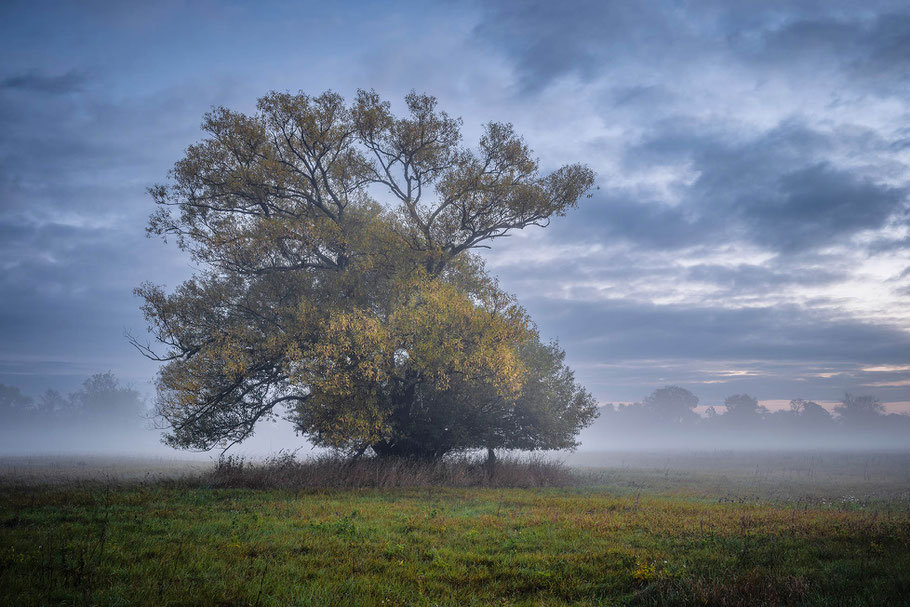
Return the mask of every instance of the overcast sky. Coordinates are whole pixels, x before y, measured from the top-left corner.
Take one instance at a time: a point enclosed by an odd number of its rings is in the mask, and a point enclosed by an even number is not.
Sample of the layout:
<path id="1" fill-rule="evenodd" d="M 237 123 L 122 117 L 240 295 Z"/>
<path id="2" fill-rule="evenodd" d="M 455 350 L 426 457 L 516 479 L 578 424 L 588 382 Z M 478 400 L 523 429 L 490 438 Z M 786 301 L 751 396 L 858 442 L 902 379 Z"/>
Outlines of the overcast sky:
<path id="1" fill-rule="evenodd" d="M 904 1 L 610 2 L 347 3 L 85 2 L 74 3 L 2 2 L 0 18 L 0 380 L 34 394 L 46 387 L 72 389 L 89 374 L 106 370 L 146 391 L 156 367 L 133 351 L 122 334 L 145 330 L 132 288 L 148 280 L 173 287 L 193 271 L 173 247 L 144 237 L 152 204 L 145 188 L 165 180 L 168 169 L 200 135 L 200 118 L 213 104 L 249 111 L 267 90 L 337 91 L 350 99 L 357 88 L 374 88 L 397 107 L 411 88 L 436 95 L 443 109 L 462 117 L 469 142 L 489 120 L 511 121 L 548 168 L 583 161 L 597 171 L 599 191 L 550 227 L 496 242 L 488 266 L 528 308 L 546 338 L 558 338 L 582 381 L 602 402 L 636 401 L 663 384 L 682 384 L 711 404 L 732 393 L 748 392 L 763 400 L 837 400 L 846 391 L 875 395 L 888 402 L 910 401 L 910 6 Z"/>

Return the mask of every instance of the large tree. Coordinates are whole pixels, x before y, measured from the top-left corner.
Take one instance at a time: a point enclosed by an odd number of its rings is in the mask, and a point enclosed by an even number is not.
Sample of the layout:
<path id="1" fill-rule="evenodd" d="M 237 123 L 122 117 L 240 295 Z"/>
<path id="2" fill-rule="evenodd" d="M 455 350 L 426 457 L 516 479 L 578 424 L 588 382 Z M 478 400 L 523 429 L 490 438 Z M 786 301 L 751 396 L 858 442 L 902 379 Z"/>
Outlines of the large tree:
<path id="1" fill-rule="evenodd" d="M 474 250 L 527 226 L 544 226 L 573 206 L 593 185 L 593 172 L 575 163 L 543 175 L 530 150 L 509 124 L 488 123 L 475 150 L 462 146 L 460 121 L 437 109 L 434 97 L 412 93 L 406 97 L 407 115 L 399 118 L 374 92 L 360 91 L 351 105 L 331 91 L 318 96 L 274 92 L 260 99 L 253 116 L 218 108 L 205 116 L 205 139 L 190 147 L 170 172 L 170 182 L 150 189 L 159 210 L 150 219 L 149 233 L 173 238 L 203 269 L 170 294 L 150 283 L 137 288 L 151 330 L 165 351 L 136 343 L 147 355 L 164 362 L 157 379 L 157 412 L 168 428 L 165 441 L 180 448 L 227 447 L 250 436 L 259 420 L 288 412 L 301 432 L 317 444 L 358 452 L 437 457 L 454 450 L 479 447 L 565 448 L 596 413 L 592 398 L 574 380 L 557 345 L 543 345 L 527 313 L 486 272 Z"/>

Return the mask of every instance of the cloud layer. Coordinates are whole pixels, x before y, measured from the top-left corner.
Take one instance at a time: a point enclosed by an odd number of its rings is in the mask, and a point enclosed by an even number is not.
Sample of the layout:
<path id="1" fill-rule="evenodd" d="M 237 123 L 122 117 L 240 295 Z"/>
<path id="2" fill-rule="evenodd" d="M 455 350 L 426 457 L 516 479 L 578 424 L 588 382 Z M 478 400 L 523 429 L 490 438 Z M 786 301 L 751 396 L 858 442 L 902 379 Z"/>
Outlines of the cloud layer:
<path id="1" fill-rule="evenodd" d="M 603 401 L 634 401 L 664 383 L 683 383 L 709 403 L 746 390 L 763 399 L 837 399 L 846 389 L 896 401 L 910 401 L 910 242 L 907 165 L 910 160 L 910 11 L 903 2 L 704 2 L 690 3 L 486 2 L 471 5 L 311 6 L 154 3 L 137 11 L 113 2 L 78 9 L 64 3 L 41 10 L 15 3 L 0 8 L 0 43 L 6 59 L 0 71 L 0 302 L 0 382 L 38 389 L 47 385 L 70 389 L 90 372 L 112 370 L 142 388 L 155 369 L 129 350 L 122 332 L 143 330 L 132 288 L 145 280 L 175 285 L 193 270 L 173 248 L 144 238 L 145 219 L 152 208 L 144 189 L 161 180 L 185 147 L 198 139 L 200 117 L 213 104 L 248 111 L 266 90 L 337 90 L 349 97 L 357 87 L 373 87 L 397 103 L 411 87 L 438 95 L 443 108 L 463 117 L 469 141 L 487 120 L 512 121 L 547 167 L 583 160 L 598 172 L 599 191 L 549 228 L 507 239 L 487 255 L 489 266 L 531 311 L 545 336 L 559 337 L 582 381 Z"/>

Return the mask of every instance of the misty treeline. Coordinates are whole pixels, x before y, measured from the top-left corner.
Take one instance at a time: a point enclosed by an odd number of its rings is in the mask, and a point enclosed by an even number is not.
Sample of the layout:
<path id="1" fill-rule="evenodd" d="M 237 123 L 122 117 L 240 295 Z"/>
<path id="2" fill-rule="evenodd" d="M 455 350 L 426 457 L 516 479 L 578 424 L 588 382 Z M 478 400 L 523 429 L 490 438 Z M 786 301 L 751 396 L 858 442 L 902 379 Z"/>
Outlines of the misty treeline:
<path id="1" fill-rule="evenodd" d="M 22 393 L 18 387 L 0 384 L 0 419 L 9 424 L 20 422 L 82 421 L 101 422 L 108 425 L 129 423 L 140 424 L 146 420 L 146 405 L 138 391 L 120 384 L 119 380 L 110 372 L 94 374 L 85 380 L 79 389 L 66 395 L 56 390 L 48 389 L 36 399 Z"/>
<path id="2" fill-rule="evenodd" d="M 49 388 L 36 398 L 25 394 L 18 387 L 0 384 L 0 435 L 3 451 L 36 450 L 52 451 L 77 449 L 87 451 L 138 446 L 137 439 L 144 443 L 153 443 L 158 441 L 148 430 L 150 425 L 146 403 L 139 392 L 121 384 L 114 374 L 108 372 L 95 374 L 85 380 L 78 389 L 67 394 Z"/>
<path id="3" fill-rule="evenodd" d="M 792 399 L 789 408 L 773 411 L 759 404 L 757 399 L 747 394 L 736 394 L 726 397 L 721 406 L 709 406 L 704 414 L 698 413 L 699 397 L 680 386 L 666 386 L 656 390 L 640 402 L 630 404 L 606 405 L 601 407 L 599 419 L 582 437 L 584 447 L 757 448 L 897 448 L 910 446 L 910 415 L 887 413 L 881 401 L 873 396 L 846 394 L 832 412 L 812 400 Z"/>

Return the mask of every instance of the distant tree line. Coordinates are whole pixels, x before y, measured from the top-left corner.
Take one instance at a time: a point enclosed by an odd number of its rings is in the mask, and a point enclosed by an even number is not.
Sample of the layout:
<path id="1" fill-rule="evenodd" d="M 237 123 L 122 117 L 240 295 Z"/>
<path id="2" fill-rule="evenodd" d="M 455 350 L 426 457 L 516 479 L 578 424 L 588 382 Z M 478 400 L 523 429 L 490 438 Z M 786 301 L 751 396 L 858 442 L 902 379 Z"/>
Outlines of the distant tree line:
<path id="1" fill-rule="evenodd" d="M 0 384 L 0 422 L 5 428 L 38 423 L 46 424 L 54 422 L 103 424 L 107 426 L 124 425 L 139 425 L 145 420 L 147 406 L 138 391 L 122 385 L 111 372 L 94 374 L 84 381 L 79 389 L 67 395 L 52 389 L 47 390 L 36 399 L 22 393 L 18 387 Z"/>
<path id="2" fill-rule="evenodd" d="M 755 397 L 747 394 L 734 394 L 725 398 L 722 407 L 709 406 L 703 414 L 698 413 L 699 398 L 689 390 L 678 386 L 665 386 L 633 404 L 608 404 L 600 408 L 599 418 L 581 437 L 584 447 L 751 447 L 760 448 L 783 447 L 863 447 L 910 448 L 910 415 L 887 412 L 882 402 L 873 396 L 846 394 L 831 411 L 814 401 L 801 399 L 791 400 L 788 408 L 772 411 L 761 405 Z M 26 395 L 17 387 L 0 384 L 0 430 L 15 432 L 17 428 L 142 428 L 148 424 L 148 407 L 139 392 L 120 383 L 113 373 L 94 374 L 85 380 L 80 388 L 68 394 L 49 389 L 36 398 Z"/>
<path id="3" fill-rule="evenodd" d="M 887 413 L 881 401 L 873 396 L 846 394 L 832 412 L 814 401 L 799 399 L 791 400 L 789 408 L 773 411 L 761 405 L 755 397 L 747 394 L 736 394 L 726 397 L 722 407 L 709 406 L 704 415 L 697 413 L 699 398 L 687 389 L 677 386 L 666 386 L 656 390 L 641 401 L 631 404 L 607 405 L 601 408 L 599 418 L 588 434 L 588 440 L 601 439 L 609 443 L 613 438 L 624 442 L 652 438 L 670 445 L 689 446 L 700 444 L 767 446 L 794 445 L 845 447 L 850 446 L 910 446 L 910 415 Z"/>

